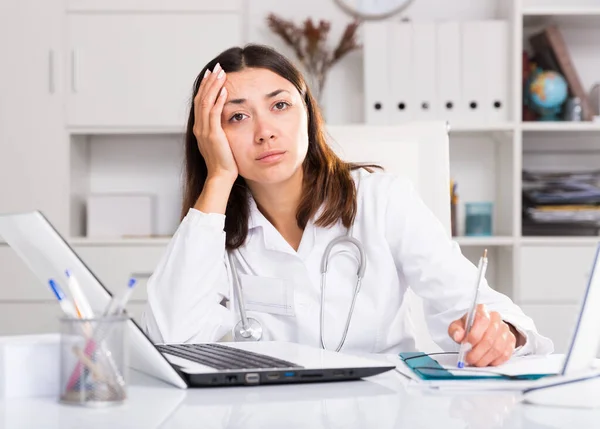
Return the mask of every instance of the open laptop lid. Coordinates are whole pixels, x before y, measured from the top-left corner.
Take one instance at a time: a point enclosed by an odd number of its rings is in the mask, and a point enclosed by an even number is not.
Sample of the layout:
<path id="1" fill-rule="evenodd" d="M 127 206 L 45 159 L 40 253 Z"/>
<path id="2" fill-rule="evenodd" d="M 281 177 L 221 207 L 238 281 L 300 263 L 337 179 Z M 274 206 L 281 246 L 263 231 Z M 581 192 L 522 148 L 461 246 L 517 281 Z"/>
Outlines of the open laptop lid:
<path id="1" fill-rule="evenodd" d="M 576 373 L 587 371 L 591 368 L 596 357 L 600 346 L 600 267 L 597 265 L 600 257 L 600 244 L 598 244 L 587 286 L 581 302 L 579 314 L 572 334 L 569 348 L 566 355 L 562 371 L 562 375 L 572 375 Z"/>
<path id="2" fill-rule="evenodd" d="M 64 239 L 45 217 L 38 211 L 24 213 L 6 214 L 0 214 L 0 235 L 29 267 L 42 283 L 44 287 L 49 289 L 48 280 L 53 277 L 64 289 L 66 285 L 65 270 L 69 269 L 77 278 L 84 293 L 88 298 L 95 312 L 103 310 L 109 302 L 112 295 L 100 281 L 93 274 Z M 134 321 L 130 319 L 129 323 L 130 359 L 130 366 L 135 369 L 181 388 L 188 388 L 187 383 L 178 372 L 156 348 L 152 342 Z"/>

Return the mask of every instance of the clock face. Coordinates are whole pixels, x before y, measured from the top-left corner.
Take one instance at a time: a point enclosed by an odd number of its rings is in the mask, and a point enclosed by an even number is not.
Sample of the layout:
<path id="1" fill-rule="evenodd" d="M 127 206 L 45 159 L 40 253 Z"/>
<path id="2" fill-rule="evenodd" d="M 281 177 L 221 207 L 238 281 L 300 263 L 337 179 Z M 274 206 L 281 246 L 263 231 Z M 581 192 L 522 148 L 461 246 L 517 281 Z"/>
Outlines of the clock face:
<path id="1" fill-rule="evenodd" d="M 384 18 L 400 12 L 410 4 L 413 0 L 335 0 L 343 10 L 356 17 L 366 19 L 371 19 Z"/>

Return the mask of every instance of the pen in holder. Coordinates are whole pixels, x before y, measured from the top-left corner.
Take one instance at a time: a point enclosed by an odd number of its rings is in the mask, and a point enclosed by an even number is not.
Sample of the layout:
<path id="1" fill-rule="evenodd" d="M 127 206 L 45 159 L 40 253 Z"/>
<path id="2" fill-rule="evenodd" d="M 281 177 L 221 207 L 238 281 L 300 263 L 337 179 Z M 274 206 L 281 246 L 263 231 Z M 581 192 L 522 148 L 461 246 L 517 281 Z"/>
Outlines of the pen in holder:
<path id="1" fill-rule="evenodd" d="M 127 396 L 127 376 L 126 372 L 128 367 L 127 340 L 126 336 L 128 316 L 124 315 L 109 315 L 88 319 L 81 319 L 69 317 L 60 318 L 61 346 L 60 367 L 60 402 L 88 406 L 102 406 L 119 404 L 124 402 Z"/>

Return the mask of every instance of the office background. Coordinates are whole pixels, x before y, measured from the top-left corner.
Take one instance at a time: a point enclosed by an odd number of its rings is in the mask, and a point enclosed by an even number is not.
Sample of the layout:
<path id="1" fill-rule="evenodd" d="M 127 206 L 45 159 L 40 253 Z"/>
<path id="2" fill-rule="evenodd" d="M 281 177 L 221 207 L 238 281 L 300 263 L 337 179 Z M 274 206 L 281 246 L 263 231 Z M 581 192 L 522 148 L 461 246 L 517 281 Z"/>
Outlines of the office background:
<path id="1" fill-rule="evenodd" d="M 0 212 L 41 209 L 108 288 L 117 291 L 133 276 L 145 283 L 178 224 L 182 140 L 193 79 L 202 66 L 224 48 L 253 41 L 273 45 L 294 60 L 293 51 L 267 27 L 266 18 L 270 12 L 300 24 L 306 18 L 331 22 L 330 45 L 334 45 L 351 19 L 331 0 L 230 0 L 222 3 L 205 0 L 150 1 L 136 0 L 28 0 L 3 2 L 0 17 L 0 95 Z M 525 116 L 522 106 L 523 49 L 530 49 L 529 36 L 557 22 L 590 103 L 600 67 L 600 8 L 595 0 L 576 0 L 565 6 L 558 0 L 415 0 L 406 11 L 387 20 L 369 23 L 359 28 L 359 40 L 365 47 L 351 53 L 330 71 L 322 100 L 328 124 L 352 124 L 391 125 L 411 120 L 446 119 L 450 120 L 451 175 L 457 186 L 456 240 L 468 257 L 475 261 L 485 247 L 490 250 L 489 279 L 491 285 L 512 297 L 536 322 L 541 332 L 556 341 L 557 351 L 564 351 L 598 238 L 594 226 L 582 231 L 573 225 L 532 235 L 523 226 L 523 171 L 590 172 L 600 164 L 599 122 L 541 121 Z M 60 312 L 49 291 L 39 283 L 6 244 L 0 244 L 0 334 L 57 331 L 56 318 Z M 492 203 L 491 235 L 468 236 L 465 216 L 467 203 Z M 137 318 L 145 303 L 145 287 L 138 289 L 128 309 Z M 398 109 L 394 95 L 410 87 L 413 91 L 405 106 L 417 106 L 417 110 Z M 408 64 L 424 68 L 410 69 L 404 80 L 392 78 L 396 66 L 405 71 Z M 456 108 L 450 113 L 442 96 L 457 96 Z M 398 46 L 390 42 L 389 34 L 400 34 Z M 473 96 L 480 100 L 477 110 L 470 107 Z"/>

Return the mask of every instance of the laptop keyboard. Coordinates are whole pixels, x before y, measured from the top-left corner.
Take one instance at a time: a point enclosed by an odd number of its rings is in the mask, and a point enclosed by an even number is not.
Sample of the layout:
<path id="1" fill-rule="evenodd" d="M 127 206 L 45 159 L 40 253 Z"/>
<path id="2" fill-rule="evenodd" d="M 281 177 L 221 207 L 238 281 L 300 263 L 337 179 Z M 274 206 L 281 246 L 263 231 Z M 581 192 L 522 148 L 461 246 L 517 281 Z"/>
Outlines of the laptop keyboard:
<path id="1" fill-rule="evenodd" d="M 222 344 L 180 344 L 158 345 L 156 346 L 159 351 L 180 357 L 220 370 L 249 369 L 281 369 L 294 368 L 298 369 L 303 367 L 293 363 L 268 356 L 223 345 Z"/>

